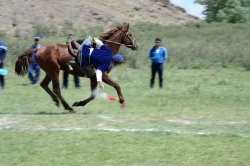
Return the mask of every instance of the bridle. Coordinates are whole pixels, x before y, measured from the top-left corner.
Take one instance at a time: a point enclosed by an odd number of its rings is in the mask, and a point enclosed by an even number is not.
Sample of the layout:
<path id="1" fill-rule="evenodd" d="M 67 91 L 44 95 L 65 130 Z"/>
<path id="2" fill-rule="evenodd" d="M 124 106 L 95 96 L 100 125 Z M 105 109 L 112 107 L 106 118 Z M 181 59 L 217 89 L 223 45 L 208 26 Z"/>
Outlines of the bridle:
<path id="1" fill-rule="evenodd" d="M 117 35 L 113 35 L 111 39 L 109 40 L 103 40 L 106 42 L 115 44 L 119 45 L 123 45 L 127 47 L 133 47 L 135 42 L 135 37 L 133 40 L 131 37 L 128 33 L 129 32 L 123 32 L 125 31 L 119 30 L 125 34 L 125 39 L 124 37 L 123 42 L 119 43 L 119 42 L 112 41 L 112 38 L 113 40 L 116 36 L 117 37 L 118 34 L 121 34 L 119 33 L 115 34 Z M 132 45 L 127 45 L 122 43 L 126 40 L 127 37 L 132 43 Z"/>

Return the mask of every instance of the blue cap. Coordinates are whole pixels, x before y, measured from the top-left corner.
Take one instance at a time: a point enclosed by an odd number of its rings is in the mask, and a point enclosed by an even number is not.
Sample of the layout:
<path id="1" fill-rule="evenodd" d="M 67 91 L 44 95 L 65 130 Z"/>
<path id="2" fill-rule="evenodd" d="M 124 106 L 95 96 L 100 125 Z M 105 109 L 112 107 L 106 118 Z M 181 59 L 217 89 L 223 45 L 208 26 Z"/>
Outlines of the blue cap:
<path id="1" fill-rule="evenodd" d="M 41 38 L 38 36 L 37 35 L 34 39 L 34 41 L 39 41 Z"/>
<path id="2" fill-rule="evenodd" d="M 114 61 L 118 63 L 120 63 L 124 62 L 124 57 L 122 55 L 118 54 L 117 54 L 113 56 Z"/>
<path id="3" fill-rule="evenodd" d="M 4 43 L 6 42 L 0 41 L 0 48 L 6 50 L 7 52 L 8 49 L 6 44 Z"/>

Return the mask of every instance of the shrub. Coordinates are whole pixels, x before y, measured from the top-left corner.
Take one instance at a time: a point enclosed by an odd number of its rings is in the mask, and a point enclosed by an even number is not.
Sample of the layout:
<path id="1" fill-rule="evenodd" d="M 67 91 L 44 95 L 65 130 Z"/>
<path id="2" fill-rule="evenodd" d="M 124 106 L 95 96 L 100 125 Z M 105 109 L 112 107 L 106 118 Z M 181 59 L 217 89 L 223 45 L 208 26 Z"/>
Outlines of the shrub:
<path id="1" fill-rule="evenodd" d="M 55 26 L 53 25 L 36 24 L 33 24 L 34 34 L 34 35 L 47 36 L 55 36 L 57 34 L 57 30 Z"/>

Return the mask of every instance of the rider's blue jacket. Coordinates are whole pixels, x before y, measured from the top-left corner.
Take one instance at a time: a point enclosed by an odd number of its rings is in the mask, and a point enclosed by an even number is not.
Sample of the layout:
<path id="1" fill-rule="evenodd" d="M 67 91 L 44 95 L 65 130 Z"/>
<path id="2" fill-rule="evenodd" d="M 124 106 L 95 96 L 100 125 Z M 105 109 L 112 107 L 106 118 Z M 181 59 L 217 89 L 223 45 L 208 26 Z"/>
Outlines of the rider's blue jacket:
<path id="1" fill-rule="evenodd" d="M 109 68 L 111 64 L 112 60 L 112 52 L 107 46 L 103 45 L 102 45 L 100 49 L 94 49 L 87 45 L 83 45 L 82 51 L 81 54 L 81 59 L 80 63 L 82 67 L 85 66 L 92 64 L 95 68 L 101 70 L 102 72 L 106 72 Z M 90 50 L 93 49 L 92 51 Z"/>

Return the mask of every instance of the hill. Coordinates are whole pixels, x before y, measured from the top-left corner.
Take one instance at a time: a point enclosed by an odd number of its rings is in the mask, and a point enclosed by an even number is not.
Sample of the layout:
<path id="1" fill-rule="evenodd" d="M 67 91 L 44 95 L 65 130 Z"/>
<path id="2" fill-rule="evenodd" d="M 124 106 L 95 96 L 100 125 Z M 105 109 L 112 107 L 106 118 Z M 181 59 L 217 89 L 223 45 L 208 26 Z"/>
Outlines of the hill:
<path id="1" fill-rule="evenodd" d="M 164 25 L 176 25 L 199 21 L 199 19 L 186 13 L 184 9 L 175 6 L 168 0 L 111 0 L 70 0 L 72 1 L 64 0 L 57 1 L 53 0 L 42 1 L 38 0 L 8 0 L 10 1 L 0 0 L 0 26 L 1 24 L 0 30 L 5 31 L 11 35 L 17 31 L 27 35 L 32 28 L 37 24 L 49 27 L 53 27 L 57 30 L 61 30 L 66 25 L 70 25 L 70 27 L 77 29 L 83 29 L 94 26 L 110 27 L 115 22 L 126 22 L 135 23 L 141 21 L 156 23 Z"/>

